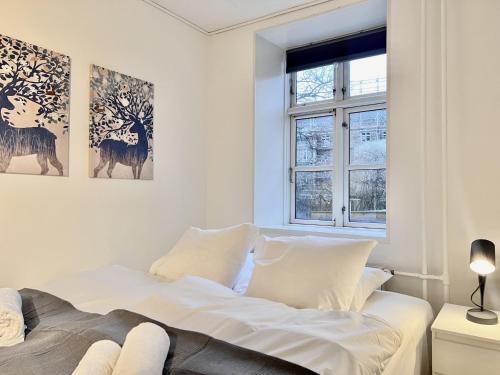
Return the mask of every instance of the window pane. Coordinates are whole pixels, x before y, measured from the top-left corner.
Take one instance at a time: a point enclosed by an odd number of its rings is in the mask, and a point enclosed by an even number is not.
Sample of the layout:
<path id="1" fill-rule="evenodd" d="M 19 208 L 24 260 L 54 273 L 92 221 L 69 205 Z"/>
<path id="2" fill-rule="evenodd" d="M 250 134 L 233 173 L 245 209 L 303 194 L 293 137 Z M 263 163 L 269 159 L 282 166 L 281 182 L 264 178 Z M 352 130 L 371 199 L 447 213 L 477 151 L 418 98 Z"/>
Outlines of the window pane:
<path id="1" fill-rule="evenodd" d="M 370 94 L 386 91 L 386 78 L 387 74 L 386 63 L 386 54 L 355 60 L 349 62 L 349 92 L 350 96 Z"/>
<path id="2" fill-rule="evenodd" d="M 333 164 L 333 152 L 334 137 L 333 128 L 334 120 L 332 115 L 327 116 L 299 119 L 296 122 L 296 166 L 320 166 Z"/>
<path id="3" fill-rule="evenodd" d="M 313 172 L 296 172 L 295 201 L 295 219 L 332 221 L 332 179 L 333 175 L 332 171 L 317 171 Z"/>
<path id="4" fill-rule="evenodd" d="M 385 164 L 386 160 L 386 109 L 350 113 L 349 118 L 349 159 L 351 165 L 364 165 Z"/>
<path id="5" fill-rule="evenodd" d="M 297 72 L 296 77 L 296 103 L 300 104 L 325 100 L 332 99 L 334 98 L 333 90 L 334 88 L 334 65 L 328 65 L 312 69 Z"/>
<path id="6" fill-rule="evenodd" d="M 353 170 L 349 172 L 349 219 L 351 222 L 370 223 L 380 223 L 385 224 L 386 220 L 386 169 L 375 169 L 373 170 Z"/>

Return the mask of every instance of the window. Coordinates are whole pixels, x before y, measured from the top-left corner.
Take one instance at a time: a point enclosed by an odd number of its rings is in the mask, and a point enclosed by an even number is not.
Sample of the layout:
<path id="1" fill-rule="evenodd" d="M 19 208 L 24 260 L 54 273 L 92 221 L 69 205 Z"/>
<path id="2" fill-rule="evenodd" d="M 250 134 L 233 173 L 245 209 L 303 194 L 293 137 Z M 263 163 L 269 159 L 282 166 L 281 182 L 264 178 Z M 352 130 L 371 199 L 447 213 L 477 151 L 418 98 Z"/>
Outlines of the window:
<path id="1" fill-rule="evenodd" d="M 384 92 L 386 91 L 386 55 L 378 55 L 361 59 L 353 60 L 348 63 L 349 67 L 348 72 L 349 80 L 348 84 L 350 96 L 354 96 L 377 93 Z"/>
<path id="2" fill-rule="evenodd" d="M 331 99 L 334 99 L 335 87 L 335 75 L 334 77 L 335 70 L 333 65 L 328 65 L 298 72 L 296 74 L 296 103 L 301 104 Z"/>
<path id="3" fill-rule="evenodd" d="M 288 111 L 290 122 L 290 166 L 289 170 L 290 194 L 290 223 L 381 228 L 385 227 L 386 219 L 386 138 L 387 134 L 386 85 L 386 54 L 336 63 L 290 73 L 290 107 Z"/>
<path id="4" fill-rule="evenodd" d="M 294 190 L 295 202 L 295 220 L 332 221 L 333 196 L 332 191 L 334 171 L 334 151 L 336 147 L 334 131 L 335 116 L 331 114 L 321 114 L 319 115 L 308 115 L 295 118 L 293 126 L 295 151 L 293 156 L 295 167 L 295 186 Z"/>

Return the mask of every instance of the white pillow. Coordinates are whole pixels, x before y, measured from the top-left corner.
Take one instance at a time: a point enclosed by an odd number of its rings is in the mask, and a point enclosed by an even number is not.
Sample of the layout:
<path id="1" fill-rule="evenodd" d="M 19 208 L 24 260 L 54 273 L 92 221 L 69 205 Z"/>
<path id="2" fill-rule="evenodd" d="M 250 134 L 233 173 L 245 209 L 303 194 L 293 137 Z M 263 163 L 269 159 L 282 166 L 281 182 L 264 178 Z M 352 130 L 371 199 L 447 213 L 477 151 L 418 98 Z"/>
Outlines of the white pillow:
<path id="1" fill-rule="evenodd" d="M 350 307 L 350 311 L 361 311 L 361 310 L 369 296 L 377 289 L 391 278 L 392 274 L 389 273 L 377 268 L 365 267 L 362 274 L 361 279 L 358 284 Z"/>
<path id="2" fill-rule="evenodd" d="M 228 228 L 205 230 L 193 227 L 189 228 L 171 250 L 164 256 L 153 263 L 150 269 L 150 273 L 163 277 L 169 280 L 176 280 L 188 275 L 201 277 L 215 281 L 230 288 L 234 286 L 237 277 L 249 252 L 254 246 L 258 233 L 258 228 L 251 224 L 242 224 Z"/>
<path id="3" fill-rule="evenodd" d="M 255 254 L 253 274 L 246 295 L 254 297 L 258 297 L 276 301 L 298 308 L 313 308 L 326 311 L 333 310 L 349 311 L 351 303 L 364 266 L 370 253 L 377 243 L 372 240 L 358 240 L 309 236 L 299 237 L 281 237 L 271 238 L 262 236 L 257 239 Z"/>
<path id="4" fill-rule="evenodd" d="M 349 311 L 360 311 L 371 294 L 383 284 L 392 278 L 392 274 L 389 273 L 377 268 L 368 267 L 364 267 L 360 281 L 359 280 Z M 254 266 L 254 255 L 251 251 L 247 257 L 233 288 L 234 291 L 239 294 L 244 294 L 248 288 L 251 279 Z"/>

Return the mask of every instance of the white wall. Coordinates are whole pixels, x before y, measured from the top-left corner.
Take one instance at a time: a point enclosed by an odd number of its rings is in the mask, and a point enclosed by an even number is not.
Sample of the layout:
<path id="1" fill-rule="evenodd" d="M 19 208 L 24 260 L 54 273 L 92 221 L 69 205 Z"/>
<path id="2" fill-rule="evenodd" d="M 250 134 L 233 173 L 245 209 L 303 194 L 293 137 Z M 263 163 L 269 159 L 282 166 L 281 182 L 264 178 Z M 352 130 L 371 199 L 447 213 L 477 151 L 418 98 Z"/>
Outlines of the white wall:
<path id="1" fill-rule="evenodd" d="M 70 178 L 11 175 L 0 175 L 0 227 L 2 266 L 0 285 L 30 286 L 62 273 L 116 262 L 138 268 L 146 268 L 152 260 L 167 249 L 189 224 L 214 227 L 253 220 L 254 146 L 254 107 L 255 33 L 268 27 L 308 17 L 351 4 L 356 0 L 337 0 L 211 37 L 206 37 L 137 0 L 40 1 L 32 0 L 16 1 L 0 0 L 3 16 L 0 33 L 67 54 L 72 57 Z M 500 201 L 496 194 L 500 185 L 499 159 L 496 152 L 499 137 L 500 55 L 497 42 L 500 2 L 493 0 L 447 0 L 447 59 L 447 148 L 442 149 L 441 118 L 440 0 L 389 0 L 389 182 L 389 238 L 377 247 L 370 261 L 408 271 L 420 271 L 422 248 L 427 247 L 429 272 L 440 273 L 443 232 L 448 240 L 452 302 L 466 303 L 476 277 L 468 268 L 469 244 L 475 238 L 486 237 L 500 245 Z M 122 181 L 95 180 L 87 178 L 88 92 L 88 68 L 91 63 L 99 64 L 155 83 L 155 181 Z M 500 271 L 488 279 L 487 299 L 500 309 Z M 419 295 L 421 283 L 400 278 L 394 283 L 393 288 Z M 433 298 L 439 298 L 440 284 L 432 283 Z M 442 176 L 447 176 L 447 189 L 442 193 Z M 421 17 L 422 5 L 426 7 L 425 18 Z"/>
<path id="2" fill-rule="evenodd" d="M 268 225 L 282 222 L 284 214 L 284 176 L 285 150 L 283 125 L 285 114 L 283 110 L 285 103 L 285 78 L 284 51 L 257 34 L 256 38 L 255 75 L 255 125 L 254 142 L 255 146 L 254 153 L 255 163 L 254 176 L 254 223 L 258 225 Z"/>
<path id="3" fill-rule="evenodd" d="M 498 124 L 500 117 L 500 51 L 498 47 L 500 4 L 497 0 L 448 0 L 436 1 L 390 0 L 388 10 L 389 112 L 389 172 L 388 187 L 389 235 L 387 241 L 381 241 L 370 260 L 374 263 L 395 267 L 403 271 L 422 271 L 422 250 L 427 247 L 429 272 L 439 274 L 443 271 L 441 254 L 446 243 L 450 273 L 450 302 L 469 304 L 469 296 L 476 284 L 476 275 L 468 269 L 470 242 L 477 238 L 488 238 L 500 245 L 500 200 L 498 194 L 500 183 L 500 158 L 497 154 L 500 131 Z M 327 4 L 280 17 L 210 38 L 209 62 L 212 75 L 209 79 L 208 127 L 207 162 L 207 223 L 210 227 L 252 220 L 252 171 L 254 167 L 252 155 L 253 110 L 252 93 L 254 50 L 254 33 L 263 29 L 324 12 L 356 1 L 338 0 Z M 500 309 L 500 271 L 488 278 L 487 301 L 492 307 Z M 391 284 L 394 289 L 420 295 L 420 281 L 400 278 Z M 441 283 L 429 282 L 431 297 L 437 308 L 442 302 Z M 441 4 L 446 4 L 444 36 L 448 49 L 441 51 Z M 442 71 L 442 51 L 446 60 Z M 442 80 L 446 91 L 441 90 Z"/>
<path id="4" fill-rule="evenodd" d="M 5 174 L 0 176 L 0 247 L 1 261 L 0 284 L 16 287 L 33 286 L 59 274 L 109 263 L 120 263 L 137 268 L 146 268 L 175 241 L 187 225 L 205 225 L 205 167 L 202 162 L 205 156 L 204 111 L 207 37 L 138 0 L 45 0 L 1 1 L 2 17 L 0 33 L 69 55 L 72 59 L 71 98 L 70 157 L 69 178 Z M 155 169 L 153 181 L 88 179 L 88 102 L 89 66 L 92 62 L 96 64 L 155 83 Z"/>
<path id="5" fill-rule="evenodd" d="M 448 1 L 448 152 L 449 179 L 448 200 L 449 213 L 448 228 L 451 276 L 451 300 L 466 304 L 478 278 L 468 269 L 469 261 L 470 241 L 479 238 L 488 238 L 497 244 L 497 266 L 499 266 L 500 246 L 500 200 L 498 194 L 500 190 L 500 157 L 498 152 L 500 136 L 500 53 L 499 44 L 500 26 L 498 22 L 500 18 L 500 2 L 493 0 L 480 0 L 471 2 L 466 0 Z M 500 270 L 488 278 L 486 289 L 487 301 L 500 310 Z"/>
<path id="6" fill-rule="evenodd" d="M 388 154 L 389 227 L 388 239 L 380 241 L 370 260 L 373 263 L 394 267 L 405 271 L 420 272 L 422 248 L 433 240 L 431 262 L 440 266 L 440 239 L 424 230 L 424 223 L 438 229 L 441 222 L 440 212 L 430 214 L 425 210 L 424 199 L 432 199 L 440 191 L 439 184 L 428 184 L 424 175 L 439 174 L 440 163 L 429 163 L 428 168 L 424 168 L 427 143 L 437 141 L 436 147 L 440 145 L 439 121 L 435 127 L 432 121 L 440 118 L 440 113 L 424 107 L 423 93 L 432 90 L 425 83 L 434 79 L 435 71 L 440 65 L 435 63 L 435 43 L 439 44 L 439 33 L 432 44 L 421 43 L 422 34 L 421 2 L 412 0 L 389 1 L 388 36 L 388 58 L 390 70 L 388 97 L 389 107 Z M 254 119 L 259 132 L 259 118 L 254 118 L 253 86 L 254 80 L 254 47 L 255 33 L 263 29 L 356 3 L 356 0 L 339 0 L 211 37 L 209 43 L 208 111 L 207 116 L 209 132 L 207 138 L 207 225 L 217 227 L 254 219 L 252 214 L 253 200 L 252 182 L 254 166 L 253 143 Z M 420 295 L 421 282 L 414 280 L 397 280 L 392 287 L 413 294 Z M 430 191 L 427 198 L 422 192 L 424 188 Z M 430 25 L 426 25 L 425 31 L 435 30 Z M 256 194 L 256 204 L 261 204 L 260 197 Z M 435 84 L 439 88 L 439 78 Z"/>

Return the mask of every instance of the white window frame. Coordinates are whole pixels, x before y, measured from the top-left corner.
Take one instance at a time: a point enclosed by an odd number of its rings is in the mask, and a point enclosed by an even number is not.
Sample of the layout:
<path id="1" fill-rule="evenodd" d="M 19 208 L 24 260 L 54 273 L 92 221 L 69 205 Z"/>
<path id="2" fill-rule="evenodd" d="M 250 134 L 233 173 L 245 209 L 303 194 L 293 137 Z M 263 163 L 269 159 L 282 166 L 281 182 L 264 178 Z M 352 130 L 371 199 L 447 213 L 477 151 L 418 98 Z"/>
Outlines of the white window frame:
<path id="1" fill-rule="evenodd" d="M 385 228 L 387 224 L 379 223 L 354 222 L 349 220 L 349 172 L 355 170 L 377 170 L 382 169 L 386 170 L 386 184 L 387 182 L 387 159 L 385 164 L 351 165 L 350 162 L 350 125 L 349 121 L 351 113 L 365 112 L 383 109 L 387 110 L 387 106 L 384 102 L 383 104 L 378 104 L 355 107 L 348 108 L 343 111 L 344 118 L 343 120 L 347 127 L 344 127 L 344 146 L 343 165 L 344 167 L 343 172 L 344 188 L 343 192 L 344 196 L 343 199 L 345 208 L 344 213 L 344 226 L 364 228 Z M 386 137 L 386 146 L 387 144 L 387 135 Z"/>
<path id="2" fill-rule="evenodd" d="M 334 214 L 331 221 L 321 220 L 308 220 L 295 218 L 295 196 L 296 190 L 295 186 L 296 172 L 306 172 L 327 171 L 331 171 L 334 178 L 339 169 L 339 161 L 337 157 L 334 157 L 334 163 L 329 165 L 315 166 L 296 166 L 296 140 L 297 128 L 296 124 L 298 120 L 320 117 L 332 116 L 333 126 L 333 135 L 336 149 L 337 145 L 337 139 L 338 135 L 335 130 L 336 126 L 335 125 L 337 117 L 334 110 L 329 110 L 325 112 L 320 112 L 302 115 L 291 116 L 291 136 L 293 140 L 290 146 L 290 157 L 291 161 L 289 171 L 289 183 L 293 186 L 290 192 L 291 206 L 291 210 L 290 223 L 296 224 L 335 225 L 337 219 Z M 332 192 L 333 197 L 337 197 L 336 190 L 338 189 L 333 189 Z M 336 202 L 332 202 L 333 207 Z"/>
<path id="3" fill-rule="evenodd" d="M 286 88 L 288 95 L 286 115 L 288 126 L 285 134 L 287 147 L 285 147 L 285 159 L 289 168 L 285 176 L 286 182 L 290 187 L 285 195 L 285 207 L 289 208 L 288 221 L 292 224 L 304 224 L 343 227 L 374 228 L 386 228 L 386 224 L 353 222 L 349 221 L 348 195 L 349 193 L 348 184 L 349 170 L 356 169 L 385 169 L 387 182 L 387 165 L 377 168 L 373 165 L 363 168 L 349 165 L 349 130 L 344 125 L 348 125 L 348 113 L 376 109 L 387 109 L 387 101 L 386 92 L 353 96 L 349 96 L 349 74 L 346 68 L 349 62 L 336 64 L 334 71 L 335 85 L 335 96 L 333 100 L 325 100 L 316 102 L 297 104 L 295 92 L 296 88 L 296 72 L 288 75 Z M 334 163 L 331 167 L 333 172 L 332 192 L 333 198 L 332 207 L 332 221 L 295 219 L 295 171 L 331 170 L 327 166 L 309 167 L 295 167 L 296 123 L 298 119 L 324 116 L 332 113 L 334 117 L 334 135 L 335 139 L 334 152 Z M 388 128 L 386 134 L 386 145 L 389 134 Z"/>

